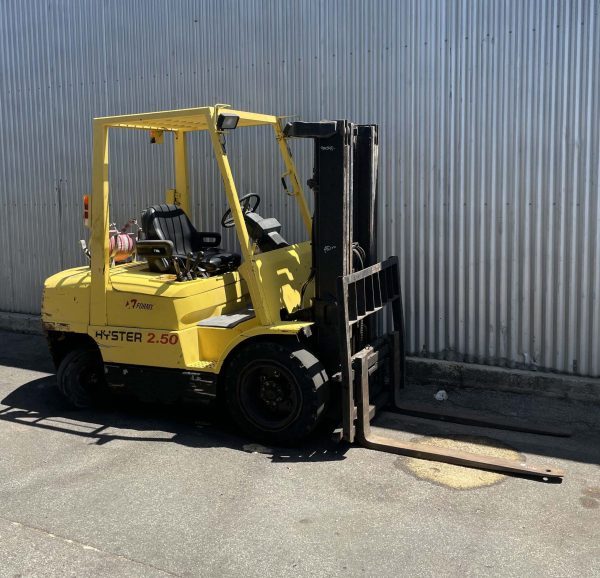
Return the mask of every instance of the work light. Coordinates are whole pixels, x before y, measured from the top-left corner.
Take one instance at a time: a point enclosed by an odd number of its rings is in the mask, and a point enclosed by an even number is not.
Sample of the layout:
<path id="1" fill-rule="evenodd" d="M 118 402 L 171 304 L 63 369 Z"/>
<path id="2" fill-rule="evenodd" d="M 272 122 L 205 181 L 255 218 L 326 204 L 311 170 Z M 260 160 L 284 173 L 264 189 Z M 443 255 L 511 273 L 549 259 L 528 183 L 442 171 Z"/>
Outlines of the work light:
<path id="1" fill-rule="evenodd" d="M 239 120 L 239 116 L 235 115 L 227 114 L 219 114 L 217 121 L 217 130 L 231 130 L 236 128 Z"/>

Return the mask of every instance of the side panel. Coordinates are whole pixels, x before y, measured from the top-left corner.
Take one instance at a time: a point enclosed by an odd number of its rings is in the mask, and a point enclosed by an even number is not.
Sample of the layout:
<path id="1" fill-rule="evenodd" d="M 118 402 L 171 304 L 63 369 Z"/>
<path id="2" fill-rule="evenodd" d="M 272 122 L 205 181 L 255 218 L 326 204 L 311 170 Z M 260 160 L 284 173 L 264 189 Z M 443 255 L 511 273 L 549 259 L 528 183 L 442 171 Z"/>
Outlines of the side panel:
<path id="1" fill-rule="evenodd" d="M 201 291 L 201 284 L 203 280 L 199 280 L 198 293 L 180 297 L 165 296 L 160 293 L 152 294 L 141 294 L 136 291 L 119 291 L 114 289 L 108 292 L 107 296 L 109 325 L 159 329 L 175 331 L 185 329 L 207 318 L 232 312 L 241 307 L 247 297 L 241 282 L 226 284 L 222 283 L 207 291 Z"/>
<path id="2" fill-rule="evenodd" d="M 310 335 L 312 322 L 284 322 L 278 323 L 268 326 L 262 326 L 258 324 L 252 327 L 250 322 L 246 324 L 237 327 L 244 328 L 235 336 L 221 352 L 220 358 L 216 360 L 211 369 L 207 368 L 206 371 L 220 372 L 232 350 L 244 342 L 258 337 L 262 338 L 267 337 L 274 340 L 282 338 L 288 338 L 298 336 L 304 333 L 306 336 Z M 226 332 L 232 330 L 227 330 L 221 329 L 220 331 Z"/>
<path id="3" fill-rule="evenodd" d="M 49 278 L 45 281 L 42 303 L 42 322 L 45 330 L 77 332 L 85 333 L 88 327 L 90 303 L 90 267 L 81 267 L 64 271 Z"/>
<path id="4" fill-rule="evenodd" d="M 280 311 L 283 306 L 290 313 L 300 308 L 302 287 L 309 278 L 312 260 L 310 241 L 256 255 L 252 259 L 252 264 L 266 312 L 272 324 L 281 321 Z M 304 297 L 304 305 L 308 304 L 312 294 L 312 287 L 307 287 Z"/>
<path id="5" fill-rule="evenodd" d="M 274 339 L 298 335 L 312 324 L 295 322 L 274 324 L 270 326 L 259 326 L 258 319 L 254 318 L 232 329 L 224 329 L 194 326 L 181 331 L 170 331 L 150 330 L 130 327 L 102 326 L 90 326 L 88 334 L 98 343 L 104 363 L 131 364 L 216 373 L 220 371 L 229 353 L 237 346 L 246 340 L 258 337 L 269 336 Z"/>
<path id="6" fill-rule="evenodd" d="M 299 322 L 280 322 L 280 309 L 282 302 L 290 312 L 300 305 L 301 290 L 310 273 L 310 242 L 255 256 L 253 264 L 261 281 L 264 299 L 277 321 L 262 327 L 257 317 L 230 329 L 197 326 L 198 321 L 217 315 L 232 313 L 249 301 L 246 285 L 237 272 L 215 277 L 176 284 L 167 276 L 148 273 L 142 265 L 130 264 L 111 269 L 111 283 L 107 296 L 109 324 L 88 325 L 90 305 L 90 268 L 83 267 L 61 272 L 46 281 L 43 321 L 47 329 L 88 334 L 98 344 L 105 363 L 126 364 L 218 373 L 230 351 L 245 340 L 266 335 L 274 337 L 293 336 L 312 324 Z M 305 292 L 306 302 L 312 297 L 310 285 Z"/>

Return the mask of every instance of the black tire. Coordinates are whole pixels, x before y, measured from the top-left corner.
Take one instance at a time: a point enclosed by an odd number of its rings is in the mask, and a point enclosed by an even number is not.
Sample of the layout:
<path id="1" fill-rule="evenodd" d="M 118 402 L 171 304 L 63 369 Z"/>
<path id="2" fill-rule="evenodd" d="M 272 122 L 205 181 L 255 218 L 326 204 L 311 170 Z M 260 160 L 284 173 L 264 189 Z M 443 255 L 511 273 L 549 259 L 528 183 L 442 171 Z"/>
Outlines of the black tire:
<path id="1" fill-rule="evenodd" d="M 294 444 L 300 442 L 314 431 L 323 416 L 329 396 L 329 382 L 324 367 L 310 352 L 293 344 L 260 341 L 247 345 L 235 352 L 228 362 L 225 375 L 225 395 L 230 415 L 237 425 L 252 437 L 275 445 Z"/>
<path id="2" fill-rule="evenodd" d="M 94 406 L 105 400 L 108 391 L 104 377 L 103 365 L 99 351 L 91 348 L 78 348 L 65 355 L 58 368 L 57 377 L 58 389 L 73 407 L 82 409 Z"/>

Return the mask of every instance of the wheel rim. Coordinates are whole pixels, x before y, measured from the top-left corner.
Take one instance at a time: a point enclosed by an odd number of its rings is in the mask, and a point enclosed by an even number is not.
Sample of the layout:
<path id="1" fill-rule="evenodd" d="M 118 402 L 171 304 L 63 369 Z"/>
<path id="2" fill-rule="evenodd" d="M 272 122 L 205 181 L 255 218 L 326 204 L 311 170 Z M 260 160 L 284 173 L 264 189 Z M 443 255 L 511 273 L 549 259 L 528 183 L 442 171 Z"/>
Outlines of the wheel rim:
<path id="1" fill-rule="evenodd" d="M 242 371 L 237 380 L 237 392 L 241 408 L 246 417 L 253 425 L 261 430 L 273 432 L 282 430 L 291 424 L 299 415 L 302 404 L 302 394 L 297 382 L 287 368 L 282 365 L 271 360 L 255 360 Z"/>
<path id="2" fill-rule="evenodd" d="M 80 404 L 87 405 L 101 386 L 102 380 L 102 374 L 101 369 L 98 364 L 93 361 L 89 361 L 79 369 L 77 373 L 76 378 L 71 385 L 72 398 Z"/>

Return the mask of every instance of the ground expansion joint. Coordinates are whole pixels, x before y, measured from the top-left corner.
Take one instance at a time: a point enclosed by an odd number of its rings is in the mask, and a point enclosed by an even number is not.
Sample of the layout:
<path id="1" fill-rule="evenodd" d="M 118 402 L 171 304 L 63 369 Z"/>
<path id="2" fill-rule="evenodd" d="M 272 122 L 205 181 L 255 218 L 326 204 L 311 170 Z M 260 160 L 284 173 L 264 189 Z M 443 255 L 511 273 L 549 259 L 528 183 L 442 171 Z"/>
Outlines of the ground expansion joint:
<path id="1" fill-rule="evenodd" d="M 84 543 L 78 540 L 66 537 L 49 531 L 39 527 L 0 516 L 0 519 L 12 525 L 30 530 L 51 538 L 63 541 L 65 543 L 78 546 L 83 549 L 105 555 L 112 558 L 129 562 L 164 573 L 166 575 L 180 578 L 180 575 L 156 566 L 152 564 L 145 562 L 126 556 L 101 549 L 95 547 Z"/>

